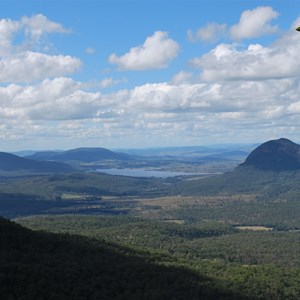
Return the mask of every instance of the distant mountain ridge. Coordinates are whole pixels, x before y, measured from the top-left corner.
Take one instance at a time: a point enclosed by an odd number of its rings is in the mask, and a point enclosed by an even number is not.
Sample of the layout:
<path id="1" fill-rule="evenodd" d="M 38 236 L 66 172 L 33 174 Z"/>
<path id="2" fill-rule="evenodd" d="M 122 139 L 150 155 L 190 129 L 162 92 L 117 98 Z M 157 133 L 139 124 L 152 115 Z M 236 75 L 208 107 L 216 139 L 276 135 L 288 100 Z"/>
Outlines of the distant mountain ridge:
<path id="1" fill-rule="evenodd" d="M 125 161 L 134 159 L 130 155 L 114 152 L 105 148 L 87 148 L 79 148 L 63 151 L 45 151 L 37 152 L 32 155 L 26 157 L 28 158 L 38 160 L 59 161 L 57 162 L 69 161 L 92 162 L 104 160 L 120 160 Z"/>
<path id="2" fill-rule="evenodd" d="M 21 171 L 39 173 L 61 173 L 74 171 L 74 169 L 70 166 L 62 163 L 46 161 L 39 161 L 33 160 L 26 158 L 20 157 L 16 155 L 4 152 L 0 152 L 0 171 L 8 172 L 17 171 Z"/>
<path id="3" fill-rule="evenodd" d="M 297 144 L 285 138 L 281 138 L 277 140 L 271 140 L 266 142 L 262 144 L 252 151 L 246 159 L 244 163 L 239 166 L 241 168 L 251 166 L 255 168 L 260 170 L 271 171 L 283 171 L 296 170 L 300 169 L 300 145 Z"/>

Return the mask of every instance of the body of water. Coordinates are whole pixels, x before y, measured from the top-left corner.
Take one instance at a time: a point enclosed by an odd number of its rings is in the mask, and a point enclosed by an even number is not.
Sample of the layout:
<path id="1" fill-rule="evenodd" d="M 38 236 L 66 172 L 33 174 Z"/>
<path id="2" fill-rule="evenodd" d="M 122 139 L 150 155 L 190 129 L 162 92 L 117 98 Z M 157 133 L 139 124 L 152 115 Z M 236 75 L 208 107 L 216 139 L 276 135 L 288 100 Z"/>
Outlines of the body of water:
<path id="1" fill-rule="evenodd" d="M 138 177 L 154 177 L 163 178 L 179 176 L 200 175 L 206 175 L 202 173 L 201 174 L 197 173 L 178 172 L 166 171 L 161 171 L 142 169 L 134 169 L 126 168 L 124 169 L 97 169 L 97 172 L 99 172 L 111 175 L 129 176 Z"/>

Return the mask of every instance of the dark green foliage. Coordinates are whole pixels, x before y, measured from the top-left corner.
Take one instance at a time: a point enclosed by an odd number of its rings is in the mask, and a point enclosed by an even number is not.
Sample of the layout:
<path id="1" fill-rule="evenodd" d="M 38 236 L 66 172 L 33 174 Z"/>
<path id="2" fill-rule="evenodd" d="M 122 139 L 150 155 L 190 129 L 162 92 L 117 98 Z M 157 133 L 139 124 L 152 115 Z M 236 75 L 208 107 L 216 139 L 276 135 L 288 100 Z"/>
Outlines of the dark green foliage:
<path id="1" fill-rule="evenodd" d="M 295 200 L 272 202 L 260 199 L 247 202 L 247 201 L 230 201 L 213 205 L 193 206 L 186 202 L 186 205 L 174 208 L 157 209 L 155 212 L 155 218 L 160 219 L 167 218 L 183 220 L 192 223 L 208 220 L 226 222 L 235 225 L 255 225 L 271 227 L 277 230 L 292 229 L 300 229 L 300 201 L 297 199 Z"/>
<path id="2" fill-rule="evenodd" d="M 171 223 L 147 221 L 140 219 L 126 217 L 98 216 L 49 216 L 40 218 L 31 218 L 19 220 L 27 226 L 64 233 L 77 233 L 96 240 L 117 243 L 122 251 L 132 251 L 162 265 L 182 267 L 201 277 L 203 285 L 212 289 L 207 292 L 218 300 L 217 294 L 222 298 L 223 291 L 232 291 L 233 297 L 241 297 L 241 299 L 291 299 L 295 300 L 300 298 L 300 260 L 299 256 L 300 248 L 300 232 L 262 232 L 240 231 L 225 224 L 213 222 L 204 222 L 197 224 L 180 225 Z M 182 279 L 177 279 L 175 284 L 179 284 Z"/>
<path id="3" fill-rule="evenodd" d="M 186 255 L 203 259 L 221 259 L 227 262 L 232 262 L 246 264 L 266 264 L 275 263 L 282 266 L 296 267 L 300 267 L 300 232 L 296 231 L 287 232 L 269 231 L 245 231 L 239 230 L 234 227 L 218 222 L 203 222 L 195 224 L 184 224 L 180 225 L 173 223 L 158 221 L 152 221 L 124 216 L 84 216 L 66 215 L 64 216 L 50 216 L 26 218 L 18 220 L 23 225 L 33 229 L 36 228 L 48 231 L 53 231 L 59 233 L 68 233 L 72 234 L 79 233 L 89 237 L 108 241 L 121 244 L 130 247 L 137 247 L 141 249 L 159 249 L 167 252 L 171 251 L 184 256 Z"/>
<path id="4" fill-rule="evenodd" d="M 127 248 L 80 236 L 56 234 L 41 232 L 33 232 L 18 225 L 4 219 L 0 219 L 0 299 L 57 299 L 191 299 L 249 299 L 241 292 L 237 292 L 230 289 L 214 280 L 199 274 L 182 266 L 176 264 L 173 258 L 162 255 L 152 255 L 146 252 L 138 252 Z"/>
<path id="5" fill-rule="evenodd" d="M 235 234 L 225 235 L 208 239 L 196 239 L 182 246 L 177 250 L 182 252 L 186 249 L 189 249 L 189 254 L 201 259 L 220 259 L 228 263 L 232 263 L 246 265 L 261 265 L 272 264 L 286 268 L 292 269 L 297 268 L 300 270 L 300 259 L 299 255 L 300 249 L 300 234 L 295 232 L 291 232 L 253 231 L 241 231 Z"/>

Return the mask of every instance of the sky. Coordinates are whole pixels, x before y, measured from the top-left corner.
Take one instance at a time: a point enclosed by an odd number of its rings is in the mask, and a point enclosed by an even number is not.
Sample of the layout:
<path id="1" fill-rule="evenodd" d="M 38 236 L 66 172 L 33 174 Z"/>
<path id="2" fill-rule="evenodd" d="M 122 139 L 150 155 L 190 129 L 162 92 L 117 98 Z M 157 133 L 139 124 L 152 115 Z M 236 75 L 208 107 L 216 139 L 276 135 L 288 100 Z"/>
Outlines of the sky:
<path id="1" fill-rule="evenodd" d="M 300 6 L 298 1 L 212 0 L 208 1 L 170 0 L 142 0 L 136 1 L 110 0 L 38 0 L 0 0 L 0 151 L 67 149 L 81 147 L 134 148 L 177 146 L 195 146 L 228 143 L 254 143 L 285 137 L 299 143 L 300 111 L 300 33 L 294 29 L 300 25 Z"/>

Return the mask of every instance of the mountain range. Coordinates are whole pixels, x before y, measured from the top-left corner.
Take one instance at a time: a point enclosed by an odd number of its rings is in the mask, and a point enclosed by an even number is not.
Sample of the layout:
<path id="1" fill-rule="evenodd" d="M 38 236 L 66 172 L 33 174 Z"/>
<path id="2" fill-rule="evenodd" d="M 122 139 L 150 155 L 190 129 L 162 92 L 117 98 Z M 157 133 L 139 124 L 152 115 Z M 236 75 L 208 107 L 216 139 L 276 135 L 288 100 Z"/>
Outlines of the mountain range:
<path id="1" fill-rule="evenodd" d="M 65 151 L 42 151 L 38 152 L 26 157 L 30 159 L 41 160 L 53 161 L 66 162 L 70 161 L 89 162 L 93 162 L 105 160 L 117 160 L 124 161 L 133 160 L 133 158 L 127 154 L 114 152 L 105 148 L 78 148 Z"/>
<path id="2" fill-rule="evenodd" d="M 47 151 L 37 152 L 32 155 L 26 157 L 22 157 L 4 152 L 0 152 L 0 170 L 5 172 L 20 171 L 47 173 L 59 173 L 76 171 L 68 164 L 75 162 L 78 164 L 83 163 L 88 163 L 105 161 L 134 162 L 139 160 L 138 156 L 113 151 L 103 148 L 78 148 L 65 151 Z M 251 152 L 245 160 L 233 171 L 220 176 L 225 180 L 229 177 L 237 177 L 239 181 L 245 181 L 251 174 L 258 173 L 254 176 L 256 181 L 264 174 L 261 172 L 292 172 L 300 170 L 300 145 L 297 144 L 285 138 L 279 138 L 281 139 L 268 141 L 260 145 Z M 206 158 L 211 156 L 211 160 L 217 161 L 218 155 L 207 155 Z M 232 186 L 236 181 L 230 181 Z M 198 162 L 195 159 L 194 163 Z"/>
<path id="3" fill-rule="evenodd" d="M 69 165 L 57 162 L 45 161 L 38 161 L 26 158 L 20 157 L 16 155 L 4 152 L 0 152 L 0 171 L 9 172 L 15 172 L 13 171 L 21 172 L 44 173 L 60 173 L 71 172 L 75 170 Z"/>

